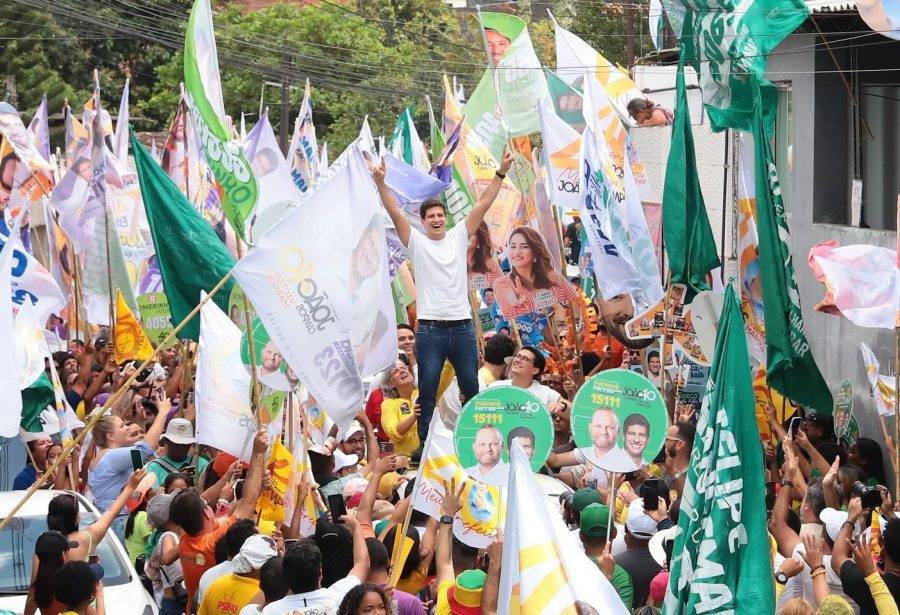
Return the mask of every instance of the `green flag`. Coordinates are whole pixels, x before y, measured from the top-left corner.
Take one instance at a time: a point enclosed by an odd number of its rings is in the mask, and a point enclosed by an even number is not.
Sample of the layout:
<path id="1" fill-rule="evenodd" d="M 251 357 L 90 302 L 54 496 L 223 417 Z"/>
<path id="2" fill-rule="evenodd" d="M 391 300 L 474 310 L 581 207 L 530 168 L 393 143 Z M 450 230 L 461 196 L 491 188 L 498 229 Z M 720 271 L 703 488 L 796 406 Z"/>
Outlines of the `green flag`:
<path id="1" fill-rule="evenodd" d="M 54 406 L 56 401 L 53 387 L 46 373 L 42 370 L 39 377 L 27 388 L 21 390 L 22 404 L 22 416 L 20 426 L 25 432 L 38 433 L 43 432 L 44 428 L 41 418 L 41 413 L 49 406 Z"/>
<path id="2" fill-rule="evenodd" d="M 762 111 L 764 104 L 761 92 L 757 97 L 757 109 L 753 123 L 756 206 L 759 241 L 758 247 L 767 351 L 767 384 L 787 398 L 822 413 L 831 414 L 833 407 L 832 395 L 817 366 L 804 333 L 799 292 L 795 281 L 791 254 L 788 243 L 789 231 L 774 158 L 768 138 Z"/>
<path id="3" fill-rule="evenodd" d="M 258 184 L 252 168 L 240 144 L 232 140 L 225 122 L 225 114 L 218 65 L 217 52 L 209 0 L 195 0 L 186 29 L 184 52 L 184 72 L 185 100 L 199 135 L 200 146 L 211 169 L 224 191 L 223 208 L 229 221 L 237 234 L 244 239 L 246 221 L 252 214 L 258 199 Z"/>
<path id="4" fill-rule="evenodd" d="M 664 608 L 665 615 L 704 613 L 774 613 L 775 603 L 766 519 L 764 461 L 756 419 L 748 353 L 740 308 L 734 289 L 730 285 L 726 291 L 722 315 L 719 323 L 710 377 L 699 416 L 683 494 Z"/>
<path id="5" fill-rule="evenodd" d="M 450 185 L 441 195 L 442 202 L 446 205 L 448 213 L 447 222 L 447 228 L 451 230 L 458 220 L 463 220 L 474 207 L 476 200 L 463 178 L 456 165 L 451 158 L 449 163 L 451 171 L 450 176 Z M 433 110 L 429 99 L 428 104 L 430 126 L 431 148 L 432 160 L 438 165 L 446 145 L 446 140 L 435 120 Z"/>
<path id="6" fill-rule="evenodd" d="M 766 57 L 789 34 L 805 21 L 810 12 L 804 0 L 689 0 L 662 0 L 666 14 L 674 31 L 688 47 L 688 58 L 698 74 L 704 102 L 713 129 L 717 131 L 729 128 L 750 131 L 753 113 L 753 103 L 755 94 L 754 79 L 765 84 Z M 775 109 L 768 106 L 764 110 L 768 115 L 766 125 L 770 125 Z"/>
<path id="7" fill-rule="evenodd" d="M 687 287 L 686 305 L 698 291 L 710 289 L 706 279 L 707 273 L 720 265 L 714 238 L 700 188 L 693 137 L 684 78 L 684 60 L 679 63 L 676 82 L 676 106 L 669 154 L 665 173 L 662 214 L 664 239 L 670 266 L 672 283 L 684 283 Z"/>
<path id="8" fill-rule="evenodd" d="M 583 111 L 583 96 L 580 92 L 562 80 L 553 72 L 545 69 L 544 74 L 546 79 L 551 100 L 558 117 L 571 127 L 581 132 L 585 126 L 585 121 Z"/>
<path id="9" fill-rule="evenodd" d="M 200 302 L 200 290 L 208 292 L 229 272 L 236 262 L 209 225 L 194 208 L 168 176 L 153 159 L 132 133 L 131 144 L 142 195 L 173 324 L 179 323 Z M 200 320 L 198 314 L 180 331 L 180 337 L 198 340 Z M 234 282 L 229 280 L 213 299 L 223 311 L 228 312 L 228 299 Z"/>

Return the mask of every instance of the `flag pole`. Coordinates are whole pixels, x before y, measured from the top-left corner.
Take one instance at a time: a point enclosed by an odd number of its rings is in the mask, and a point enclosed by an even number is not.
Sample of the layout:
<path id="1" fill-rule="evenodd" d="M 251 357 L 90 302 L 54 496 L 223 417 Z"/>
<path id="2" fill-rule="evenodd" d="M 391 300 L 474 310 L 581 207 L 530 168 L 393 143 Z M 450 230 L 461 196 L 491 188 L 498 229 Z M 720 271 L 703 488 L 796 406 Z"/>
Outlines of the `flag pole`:
<path id="1" fill-rule="evenodd" d="M 253 415 L 259 423 L 259 415 L 261 411 L 260 404 L 260 390 L 254 340 L 249 300 L 242 290 L 242 296 L 243 308 L 251 370 L 251 387 L 253 406 Z M 239 261 L 243 258 L 243 253 L 242 240 L 238 236 L 236 244 Z"/>
<path id="2" fill-rule="evenodd" d="M 900 322 L 895 328 L 895 385 L 894 408 L 894 417 L 895 421 L 894 430 L 894 454 L 892 457 L 894 467 L 895 481 L 895 499 L 900 493 L 900 456 L 897 443 L 900 442 Z M 900 197 L 897 201 L 900 202 Z"/>
<path id="3" fill-rule="evenodd" d="M 159 352 L 169 347 L 176 338 L 178 334 L 200 310 L 233 276 L 230 270 L 189 313 L 178 324 L 157 347 L 153 354 L 147 359 L 143 361 L 110 397 L 106 401 L 100 409 L 94 411 L 91 417 L 77 436 L 65 445 L 62 453 L 47 469 L 26 492 L 22 498 L 0 522 L 0 531 L 7 527 L 16 514 L 47 479 L 69 457 L 73 450 L 86 436 L 103 416 L 108 409 L 120 400 L 123 395 L 127 392 L 140 373 L 155 359 Z"/>
<path id="4" fill-rule="evenodd" d="M 109 224 L 110 213 L 109 208 L 109 199 L 104 188 L 105 201 L 104 204 L 104 228 L 105 250 L 108 290 L 108 313 L 110 326 L 109 339 L 115 341 L 115 300 L 112 282 L 111 265 L 110 233 Z M 96 92 L 98 92 L 94 113 L 99 116 L 101 112 L 99 96 L 99 90 L 100 86 L 98 70 L 95 68 L 93 72 L 94 87 Z M 98 116 L 98 120 L 93 123 L 99 127 L 101 123 Z M 105 153 L 104 153 L 104 174 L 106 166 Z M 105 182 L 105 177 L 98 180 Z M 101 140 L 105 141 L 104 137 L 101 134 Z M 92 139 L 97 138 L 92 133 Z"/>

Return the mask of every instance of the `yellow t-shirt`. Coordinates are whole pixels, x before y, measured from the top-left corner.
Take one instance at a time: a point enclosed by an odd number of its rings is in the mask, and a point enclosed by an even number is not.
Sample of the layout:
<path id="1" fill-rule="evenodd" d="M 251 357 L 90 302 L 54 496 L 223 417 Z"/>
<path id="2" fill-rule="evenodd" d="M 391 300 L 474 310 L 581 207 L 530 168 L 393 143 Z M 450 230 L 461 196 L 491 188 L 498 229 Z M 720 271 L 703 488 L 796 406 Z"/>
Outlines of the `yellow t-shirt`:
<path id="1" fill-rule="evenodd" d="M 259 591 L 259 580 L 231 573 L 214 581 L 204 594 L 198 610 L 198 615 L 237 615 L 243 607 L 247 606 Z"/>
<path id="2" fill-rule="evenodd" d="M 492 371 L 484 366 L 479 369 L 478 376 L 487 386 L 497 380 Z"/>
<path id="3" fill-rule="evenodd" d="M 453 615 L 450 607 L 448 593 L 450 588 L 454 585 L 454 581 L 444 581 L 438 585 L 437 592 L 435 610 L 435 615 Z"/>
<path id="4" fill-rule="evenodd" d="M 395 445 L 395 450 L 397 454 L 409 455 L 420 446 L 420 439 L 418 435 L 417 425 L 415 421 L 411 428 L 404 434 L 400 433 L 398 427 L 400 422 L 413 415 L 413 404 L 407 399 L 391 399 L 387 398 L 382 401 L 381 410 L 381 426 L 384 432 Z M 417 396 L 417 392 L 414 392 L 413 396 Z"/>

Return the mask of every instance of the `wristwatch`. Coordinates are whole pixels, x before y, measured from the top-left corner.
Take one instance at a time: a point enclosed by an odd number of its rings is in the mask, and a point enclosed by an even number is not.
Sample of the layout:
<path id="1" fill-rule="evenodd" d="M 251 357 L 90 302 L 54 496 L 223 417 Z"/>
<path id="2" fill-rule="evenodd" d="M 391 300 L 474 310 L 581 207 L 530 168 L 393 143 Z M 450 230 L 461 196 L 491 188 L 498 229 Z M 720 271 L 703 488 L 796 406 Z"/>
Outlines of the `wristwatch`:
<path id="1" fill-rule="evenodd" d="M 783 572 L 779 571 L 774 574 L 777 583 L 781 585 L 785 585 L 788 580 L 788 576 Z"/>
<path id="2" fill-rule="evenodd" d="M 441 524 L 445 524 L 452 525 L 454 521 L 453 517 L 449 515 L 442 515 L 440 518 L 440 522 Z"/>
<path id="3" fill-rule="evenodd" d="M 501 179 L 505 179 L 506 175 L 507 174 L 500 173 L 499 169 L 498 171 L 495 171 L 495 175 L 499 178 Z"/>
<path id="4" fill-rule="evenodd" d="M 783 478 L 780 482 L 781 486 L 794 487 L 794 483 L 791 481 L 784 479 Z"/>

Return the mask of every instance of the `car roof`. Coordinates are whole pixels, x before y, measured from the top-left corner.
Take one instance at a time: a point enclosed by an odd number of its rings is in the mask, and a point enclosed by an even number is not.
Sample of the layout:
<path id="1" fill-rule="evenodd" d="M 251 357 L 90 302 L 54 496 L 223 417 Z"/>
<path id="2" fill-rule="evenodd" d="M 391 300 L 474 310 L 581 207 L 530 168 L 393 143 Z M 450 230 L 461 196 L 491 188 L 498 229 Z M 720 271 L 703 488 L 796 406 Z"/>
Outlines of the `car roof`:
<path id="1" fill-rule="evenodd" d="M 97 514 L 95 509 L 84 496 L 71 491 L 53 490 L 37 490 L 32 495 L 16 513 L 16 517 L 41 517 L 46 516 L 49 503 L 55 496 L 64 493 L 77 496 L 79 500 L 79 505 L 81 509 Z M 6 517 L 15 506 L 25 495 L 27 491 L 22 490 L 18 491 L 0 491 L 0 518 Z"/>

